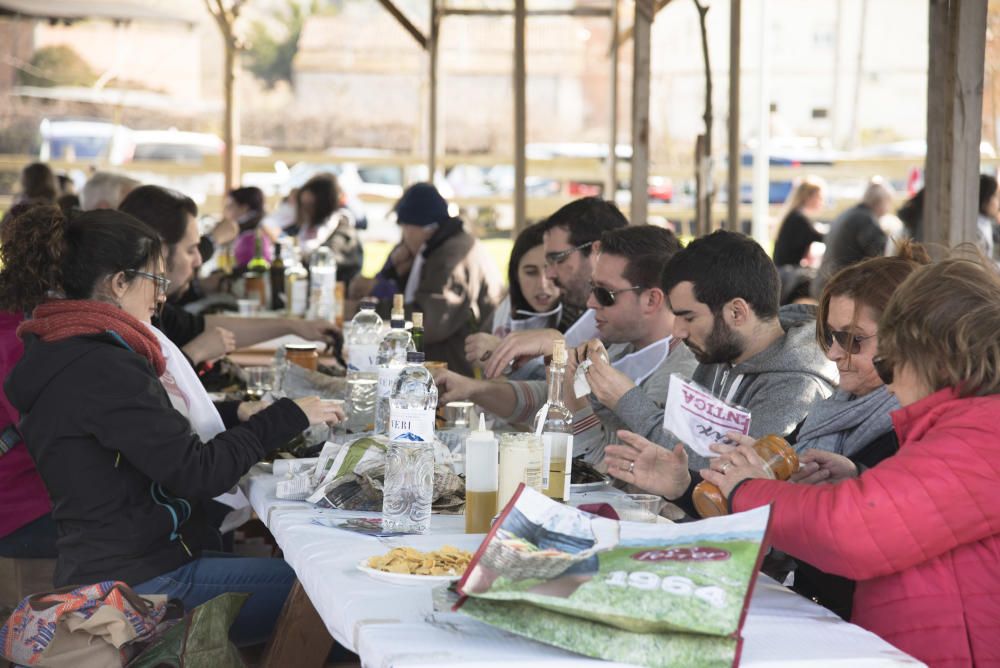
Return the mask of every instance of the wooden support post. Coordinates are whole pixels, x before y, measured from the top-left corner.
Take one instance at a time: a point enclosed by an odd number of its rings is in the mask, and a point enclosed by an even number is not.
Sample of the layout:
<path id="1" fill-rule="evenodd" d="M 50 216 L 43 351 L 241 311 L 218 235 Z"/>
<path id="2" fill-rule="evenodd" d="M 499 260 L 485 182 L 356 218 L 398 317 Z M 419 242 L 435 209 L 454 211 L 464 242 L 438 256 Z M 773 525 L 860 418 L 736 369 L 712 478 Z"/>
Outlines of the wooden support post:
<path id="1" fill-rule="evenodd" d="M 753 189 L 751 235 L 762 246 L 766 248 L 770 247 L 769 190 L 769 152 L 770 120 L 769 70 L 767 18 L 768 0 L 761 0 L 759 8 L 758 44 L 757 117 L 757 144 L 753 158 Z"/>
<path id="2" fill-rule="evenodd" d="M 633 37 L 634 26 L 629 26 L 619 35 L 618 42 L 620 46 L 632 39 Z M 674 0 L 656 0 L 653 12 L 653 18 L 663 9 Z"/>
<path id="3" fill-rule="evenodd" d="M 609 85 L 609 136 L 608 157 L 606 167 L 605 191 L 604 198 L 610 201 L 615 201 L 617 189 L 617 152 L 616 152 L 618 128 L 619 47 L 618 41 L 619 19 L 619 0 L 612 0 L 611 33 L 611 43 L 609 53 L 610 80 Z"/>
<path id="4" fill-rule="evenodd" d="M 239 186 L 241 181 L 239 156 L 237 148 L 240 140 L 240 123 L 238 93 L 238 84 L 239 64 L 237 58 L 241 46 L 239 37 L 236 33 L 236 25 L 245 0 L 204 0 L 207 9 L 216 22 L 223 40 L 224 52 L 223 82 L 224 88 L 224 108 L 223 129 L 224 151 L 223 155 L 224 193 Z"/>
<path id="5" fill-rule="evenodd" d="M 434 183 L 437 164 L 438 142 L 438 64 L 440 19 L 438 7 L 438 0 L 430 0 L 430 22 L 429 37 L 426 42 L 426 49 L 428 53 L 429 80 L 428 119 L 427 137 L 428 141 L 428 182 Z"/>
<path id="6" fill-rule="evenodd" d="M 692 233 L 696 236 L 702 236 L 711 232 L 711 215 L 707 207 L 708 203 L 706 198 L 707 176 L 705 168 L 706 134 L 699 134 L 696 138 L 694 153 L 695 191 L 696 195 L 695 204 L 695 218 Z"/>
<path id="7" fill-rule="evenodd" d="M 294 666 L 301 668 L 320 668 L 324 666 L 334 642 L 322 620 L 298 580 L 296 580 L 287 598 L 275 629 L 267 646 L 260 665 L 264 668 L 280 668 Z"/>
<path id="8" fill-rule="evenodd" d="M 739 213 L 740 193 L 739 173 L 740 165 L 740 91 L 741 53 L 741 0 L 730 0 L 730 34 L 728 134 L 727 215 L 725 228 L 731 231 L 740 231 Z"/>
<path id="9" fill-rule="evenodd" d="M 654 0 L 635 0 L 635 16 L 633 34 L 632 141 L 631 196 L 630 224 L 640 225 L 647 224 L 648 200 L 649 146 L 650 55 L 651 24 L 654 16 Z"/>
<path id="10" fill-rule="evenodd" d="M 525 156 L 526 138 L 526 65 L 525 42 L 525 20 L 526 0 L 514 0 L 514 50 L 513 54 L 514 122 L 514 172 L 515 176 L 514 191 L 514 229 L 516 235 L 526 226 L 526 160 Z"/>
<path id="11" fill-rule="evenodd" d="M 703 118 L 705 125 L 704 133 L 699 136 L 695 161 L 696 176 L 697 218 L 697 228 L 700 234 L 707 234 L 713 230 L 715 225 L 712 219 L 712 213 L 714 197 L 713 170 L 713 82 L 707 31 L 707 13 L 710 7 L 699 0 L 693 0 L 698 12 L 704 65 L 705 87 L 705 102 Z"/>
<path id="12" fill-rule="evenodd" d="M 975 241 L 980 167 L 980 151 L 987 9 L 987 0 L 929 0 L 929 57 L 924 212 L 920 237 L 925 241 L 952 247 L 958 244 Z"/>

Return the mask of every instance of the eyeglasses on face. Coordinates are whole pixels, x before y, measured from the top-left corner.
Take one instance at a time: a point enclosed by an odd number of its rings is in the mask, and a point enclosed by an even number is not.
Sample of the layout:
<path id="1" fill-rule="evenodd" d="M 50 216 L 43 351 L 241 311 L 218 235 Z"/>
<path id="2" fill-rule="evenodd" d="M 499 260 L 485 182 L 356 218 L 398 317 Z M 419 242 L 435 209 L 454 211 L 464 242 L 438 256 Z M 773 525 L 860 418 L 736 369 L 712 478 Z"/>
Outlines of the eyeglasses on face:
<path id="1" fill-rule="evenodd" d="M 835 340 L 842 350 L 851 354 L 856 354 L 860 353 L 863 342 L 868 339 L 875 337 L 877 334 L 865 336 L 851 335 L 850 332 L 833 330 L 827 327 L 825 330 L 825 342 L 827 349 L 831 348 Z"/>
<path id="2" fill-rule="evenodd" d="M 547 253 L 545 256 L 545 264 L 549 266 L 563 263 L 572 253 L 588 248 L 593 245 L 594 241 L 592 241 L 558 252 Z"/>
<path id="3" fill-rule="evenodd" d="M 632 286 L 627 288 L 623 288 L 615 290 L 610 290 L 604 287 L 591 284 L 591 291 L 596 301 L 603 307 L 612 307 L 616 302 L 616 297 L 619 293 L 645 289 L 641 286 Z"/>
<path id="4" fill-rule="evenodd" d="M 152 280 L 155 284 L 158 291 L 162 294 L 166 294 L 171 283 L 166 277 L 139 270 L 128 270 L 126 273 L 133 276 L 138 276 Z"/>
<path id="5" fill-rule="evenodd" d="M 883 357 L 878 357 L 872 360 L 873 366 L 878 376 L 883 383 L 887 385 L 892 384 L 894 379 L 894 365 Z"/>

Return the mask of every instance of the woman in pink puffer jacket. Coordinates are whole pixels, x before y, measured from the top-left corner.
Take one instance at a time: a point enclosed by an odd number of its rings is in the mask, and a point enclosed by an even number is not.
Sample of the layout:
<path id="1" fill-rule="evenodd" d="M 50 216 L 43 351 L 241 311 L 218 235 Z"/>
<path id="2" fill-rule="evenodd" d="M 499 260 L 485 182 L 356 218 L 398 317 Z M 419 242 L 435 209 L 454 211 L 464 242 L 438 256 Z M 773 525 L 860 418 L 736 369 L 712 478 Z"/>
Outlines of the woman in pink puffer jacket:
<path id="1" fill-rule="evenodd" d="M 801 485 L 765 479 L 758 456 L 745 444 L 715 460 L 703 477 L 719 485 L 735 512 L 772 503 L 772 545 L 831 573 L 857 580 L 852 620 L 931 666 L 1000 665 L 1000 354 L 1000 278 L 994 269 L 968 259 L 952 259 L 917 270 L 895 293 L 879 323 L 879 356 L 875 365 L 903 407 L 892 416 L 900 444 L 899 453 L 860 475 L 848 468 L 835 472 L 835 485 Z"/>

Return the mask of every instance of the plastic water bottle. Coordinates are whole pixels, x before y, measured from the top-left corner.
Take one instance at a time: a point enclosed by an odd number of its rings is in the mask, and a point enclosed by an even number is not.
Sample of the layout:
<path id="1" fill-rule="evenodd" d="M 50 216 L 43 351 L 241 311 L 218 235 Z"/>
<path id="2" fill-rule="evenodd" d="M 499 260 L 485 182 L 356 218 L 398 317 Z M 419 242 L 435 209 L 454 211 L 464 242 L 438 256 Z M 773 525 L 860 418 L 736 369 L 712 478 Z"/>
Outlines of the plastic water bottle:
<path id="1" fill-rule="evenodd" d="M 333 322 L 336 314 L 335 292 L 337 267 L 332 250 L 326 246 L 321 246 L 314 251 L 310 260 L 310 295 L 309 316 L 313 319 L 319 319 Z"/>
<path id="2" fill-rule="evenodd" d="M 415 346 L 410 334 L 405 328 L 405 314 L 402 294 L 395 294 L 391 318 L 391 329 L 383 338 L 377 353 L 378 381 L 375 426 L 376 434 L 387 434 L 389 430 L 389 400 L 396 380 L 402 368 L 407 365 L 407 352 L 415 352 Z"/>
<path id="3" fill-rule="evenodd" d="M 375 311 L 375 304 L 369 301 L 361 303 L 359 311 L 352 320 L 345 342 L 346 351 L 348 392 L 345 408 L 348 416 L 347 429 L 356 433 L 374 429 L 374 412 L 378 380 L 376 362 L 377 354 L 381 336 L 382 320 Z"/>
<path id="4" fill-rule="evenodd" d="M 433 440 L 434 436 L 434 418 L 438 395 L 433 377 L 423 366 L 423 353 L 409 352 L 407 356 L 408 365 L 400 371 L 390 398 L 390 441 L 387 452 L 383 499 L 382 527 L 386 531 L 413 533 L 428 533 L 430 526 L 431 505 L 433 494 L 434 468 Z"/>
<path id="5" fill-rule="evenodd" d="M 401 369 L 393 387 L 390 399 L 390 414 L 389 437 L 394 440 L 418 440 L 429 442 L 434 441 L 434 421 L 438 398 L 438 391 L 431 373 L 423 366 L 424 354 L 417 352 L 407 352 L 407 365 Z"/>

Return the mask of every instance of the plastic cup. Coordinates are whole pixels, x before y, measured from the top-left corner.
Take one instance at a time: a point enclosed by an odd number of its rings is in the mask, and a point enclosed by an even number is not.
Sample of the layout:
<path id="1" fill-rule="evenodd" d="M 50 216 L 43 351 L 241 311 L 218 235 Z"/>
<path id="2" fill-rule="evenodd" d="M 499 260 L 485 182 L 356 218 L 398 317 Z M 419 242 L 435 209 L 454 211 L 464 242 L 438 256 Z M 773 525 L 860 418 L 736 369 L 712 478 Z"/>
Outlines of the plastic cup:
<path id="1" fill-rule="evenodd" d="M 659 513 L 665 502 L 663 498 L 657 495 L 649 494 L 627 494 L 621 504 L 614 504 L 621 520 L 636 522 L 654 523 L 658 521 Z"/>

